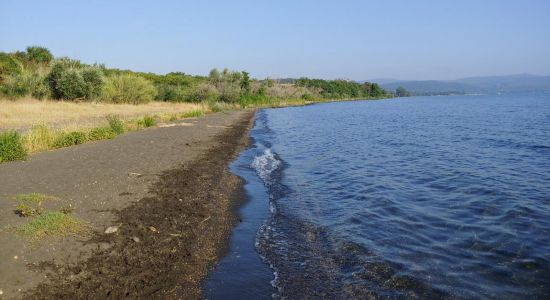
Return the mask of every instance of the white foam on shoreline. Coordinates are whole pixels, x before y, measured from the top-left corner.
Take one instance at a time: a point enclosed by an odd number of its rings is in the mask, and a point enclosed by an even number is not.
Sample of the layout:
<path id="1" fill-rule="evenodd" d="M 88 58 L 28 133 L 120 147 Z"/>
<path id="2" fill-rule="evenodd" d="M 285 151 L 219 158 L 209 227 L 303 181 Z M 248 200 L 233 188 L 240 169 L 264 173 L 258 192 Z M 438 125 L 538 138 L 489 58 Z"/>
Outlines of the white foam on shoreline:
<path id="1" fill-rule="evenodd" d="M 267 184 L 270 182 L 270 177 L 273 172 L 281 165 L 281 161 L 276 158 L 272 151 L 268 147 L 260 156 L 256 156 L 250 166 L 255 169 L 259 177 Z"/>

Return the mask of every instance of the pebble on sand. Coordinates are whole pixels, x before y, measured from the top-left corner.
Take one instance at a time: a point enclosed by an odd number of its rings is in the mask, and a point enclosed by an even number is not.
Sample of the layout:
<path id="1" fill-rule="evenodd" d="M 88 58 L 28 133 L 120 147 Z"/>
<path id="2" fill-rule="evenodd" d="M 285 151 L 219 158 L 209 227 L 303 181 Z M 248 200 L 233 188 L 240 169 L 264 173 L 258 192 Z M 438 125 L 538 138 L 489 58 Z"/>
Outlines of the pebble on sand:
<path id="1" fill-rule="evenodd" d="M 108 227 L 105 231 L 106 234 L 110 234 L 114 233 L 118 231 L 118 226 L 112 226 Z"/>

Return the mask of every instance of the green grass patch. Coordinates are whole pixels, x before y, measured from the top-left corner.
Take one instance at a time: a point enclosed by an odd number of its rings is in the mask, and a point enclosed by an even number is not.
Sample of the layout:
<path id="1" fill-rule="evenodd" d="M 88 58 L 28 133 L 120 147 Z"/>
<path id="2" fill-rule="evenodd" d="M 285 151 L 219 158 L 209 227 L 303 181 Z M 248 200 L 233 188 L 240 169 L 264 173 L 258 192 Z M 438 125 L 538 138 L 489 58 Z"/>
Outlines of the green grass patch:
<path id="1" fill-rule="evenodd" d="M 155 126 L 157 122 L 156 121 L 154 117 L 150 116 L 146 116 L 139 120 L 138 121 L 138 125 L 145 128 Z"/>
<path id="2" fill-rule="evenodd" d="M 25 194 L 17 195 L 16 198 L 19 202 L 16 208 L 16 213 L 23 217 L 28 217 L 40 215 L 45 211 L 42 205 L 44 201 L 51 198 L 43 194 L 37 193 L 31 193 L 29 194 Z"/>
<path id="3" fill-rule="evenodd" d="M 46 212 L 34 218 L 28 223 L 18 227 L 18 232 L 24 236 L 32 240 L 39 240 L 48 237 L 63 237 L 81 233 L 86 230 L 87 227 L 85 223 L 71 215 L 60 212 Z"/>
<path id="4" fill-rule="evenodd" d="M 27 152 L 23 145 L 21 137 L 17 132 L 13 131 L 8 131 L 10 132 L 0 133 L 0 163 L 7 161 L 23 160 L 27 158 Z"/>
<path id="5" fill-rule="evenodd" d="M 168 120 L 171 122 L 178 120 L 179 118 L 177 114 L 173 114 L 169 116 Z"/>
<path id="6" fill-rule="evenodd" d="M 82 144 L 86 142 L 87 138 L 85 133 L 78 131 L 74 131 L 72 132 L 67 132 L 63 133 L 58 137 L 57 138 L 54 143 L 54 148 L 59 148 L 68 147 L 70 146 Z"/>
<path id="7" fill-rule="evenodd" d="M 113 115 L 109 115 L 108 117 L 107 115 L 107 120 L 112 131 L 117 135 L 123 134 L 125 130 L 124 129 L 124 125 L 123 123 L 118 116 Z"/>
<path id="8" fill-rule="evenodd" d="M 28 217 L 30 221 L 15 228 L 16 232 L 31 240 L 39 240 L 46 237 L 63 237 L 69 235 L 80 233 L 90 227 L 86 223 L 70 215 L 74 210 L 75 207 L 69 203 L 59 206 L 55 211 L 46 210 L 43 205 L 45 201 L 50 200 L 59 200 L 59 199 L 39 193 L 30 193 L 28 194 L 21 194 L 14 197 L 19 201 L 15 212 L 22 217 Z"/>
<path id="9" fill-rule="evenodd" d="M 25 147 L 28 153 L 34 153 L 43 151 L 50 150 L 55 141 L 56 137 L 56 132 L 44 125 L 40 124 L 38 125 L 34 125 L 29 131 L 24 134 L 22 138 L 24 147 Z"/>
<path id="10" fill-rule="evenodd" d="M 95 141 L 115 138 L 117 135 L 112 129 L 111 127 L 98 127 L 90 130 L 88 134 L 88 140 L 91 141 Z"/>
<path id="11" fill-rule="evenodd" d="M 204 115 L 204 111 L 200 109 L 196 109 L 198 110 L 192 110 L 192 111 L 181 114 L 181 117 L 184 118 L 188 118 L 199 117 L 203 115 Z"/>

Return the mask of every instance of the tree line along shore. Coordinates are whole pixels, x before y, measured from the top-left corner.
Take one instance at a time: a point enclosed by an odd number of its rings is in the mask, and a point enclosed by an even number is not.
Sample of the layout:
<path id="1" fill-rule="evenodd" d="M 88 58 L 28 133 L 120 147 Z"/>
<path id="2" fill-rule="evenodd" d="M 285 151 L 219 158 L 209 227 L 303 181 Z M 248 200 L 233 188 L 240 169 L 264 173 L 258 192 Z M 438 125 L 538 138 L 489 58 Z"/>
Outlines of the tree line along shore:
<path id="1" fill-rule="evenodd" d="M 163 75 L 110 68 L 100 64 L 87 64 L 65 57 L 56 58 L 46 47 L 30 46 L 26 50 L 8 53 L 0 52 L 0 115 L 0 162 L 25 159 L 28 154 L 87 142 L 113 138 L 122 133 L 156 125 L 158 123 L 199 116 L 205 113 L 252 107 L 276 107 L 326 101 L 354 99 L 380 99 L 394 96 L 375 83 L 360 83 L 344 80 L 327 80 L 306 78 L 277 80 L 267 78 L 262 80 L 251 78 L 248 72 L 212 69 L 207 76 L 190 75 L 180 72 L 174 72 Z M 40 111 L 36 112 L 36 106 L 40 106 Z"/>

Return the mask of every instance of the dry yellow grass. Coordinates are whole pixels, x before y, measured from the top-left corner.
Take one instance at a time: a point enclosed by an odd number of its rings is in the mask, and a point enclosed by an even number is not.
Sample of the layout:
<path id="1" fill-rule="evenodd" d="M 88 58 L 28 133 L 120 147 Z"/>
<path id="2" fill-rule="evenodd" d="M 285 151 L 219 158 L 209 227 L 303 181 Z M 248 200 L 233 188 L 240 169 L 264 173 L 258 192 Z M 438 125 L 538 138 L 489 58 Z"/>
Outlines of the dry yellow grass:
<path id="1" fill-rule="evenodd" d="M 57 101 L 40 101 L 33 99 L 22 99 L 17 101 L 13 101 L 0 100 L 0 131 L 15 129 L 21 131 L 27 131 L 34 125 L 41 124 L 51 128 L 67 130 L 75 130 L 94 127 L 103 126 L 107 123 L 106 118 L 107 115 L 117 115 L 123 120 L 135 119 L 148 115 L 156 115 L 164 119 L 165 116 L 169 115 L 186 113 L 197 110 L 208 110 L 202 104 L 184 103 L 172 103 L 156 102 L 140 105 L 118 104 L 90 103 L 77 103 Z"/>

